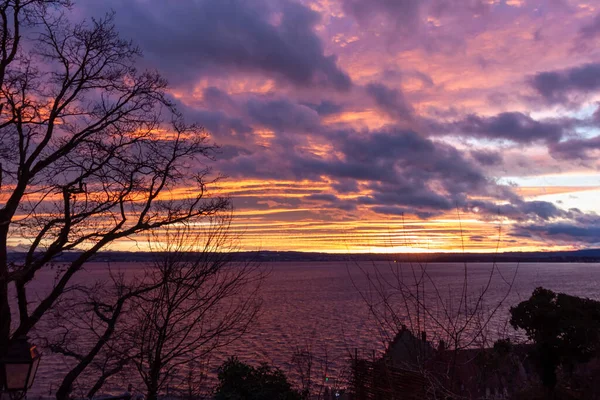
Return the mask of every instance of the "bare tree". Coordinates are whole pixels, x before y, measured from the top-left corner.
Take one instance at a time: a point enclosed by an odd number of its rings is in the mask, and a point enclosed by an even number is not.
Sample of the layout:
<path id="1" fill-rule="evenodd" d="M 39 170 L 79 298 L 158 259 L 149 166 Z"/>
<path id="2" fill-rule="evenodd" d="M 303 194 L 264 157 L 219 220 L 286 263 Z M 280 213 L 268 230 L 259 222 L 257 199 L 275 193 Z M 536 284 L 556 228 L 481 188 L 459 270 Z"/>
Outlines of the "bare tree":
<path id="1" fill-rule="evenodd" d="M 134 345 L 136 354 L 132 361 L 146 386 L 148 400 L 155 400 L 157 396 L 176 376 L 181 375 L 182 368 L 207 356 L 216 349 L 227 346 L 244 334 L 256 317 L 261 303 L 258 293 L 266 273 L 257 262 L 232 262 L 232 243 L 229 234 L 229 218 L 214 218 L 212 224 L 198 233 L 196 227 L 186 225 L 164 230 L 160 233 L 164 240 L 153 236 L 152 243 L 165 243 L 156 248 L 161 251 L 148 276 L 149 284 L 155 288 L 136 297 L 132 305 L 132 324 L 128 329 L 130 342 Z"/>
<path id="2" fill-rule="evenodd" d="M 433 275 L 431 265 L 426 261 L 420 261 L 416 255 L 411 262 L 394 261 L 367 265 L 355 263 L 366 283 L 362 286 L 350 275 L 356 288 L 367 306 L 385 345 L 396 346 L 404 360 L 394 360 L 399 367 L 419 371 L 430 378 L 432 386 L 442 390 L 454 390 L 458 352 L 468 348 L 483 348 L 491 346 L 490 324 L 503 308 L 512 289 L 518 272 L 518 264 L 512 273 L 503 272 L 495 261 L 486 272 L 484 283 L 475 288 L 470 276 L 473 271 L 467 262 L 463 263 L 461 268 L 462 278 L 458 288 L 451 289 L 445 294 L 440 280 Z M 437 350 L 442 350 L 452 356 L 444 358 L 446 370 L 443 384 L 431 376 L 428 363 L 437 345 Z M 494 281 L 500 281 L 501 285 L 494 288 Z M 497 251 L 501 237 L 499 229 Z M 493 301 L 489 301 L 492 296 L 496 297 Z M 492 295 L 492 290 L 498 291 Z"/>
<path id="3" fill-rule="evenodd" d="M 230 231 L 231 214 L 212 217 L 197 224 L 172 226 L 151 234 L 149 244 L 154 252 L 155 261 L 146 267 L 143 274 L 127 277 L 112 271 L 110 280 L 87 287 L 78 287 L 63 298 L 54 322 L 54 333 L 46 345 L 53 351 L 74 360 L 73 367 L 65 376 L 56 394 L 58 400 L 67 399 L 77 386 L 89 397 L 96 393 L 108 379 L 123 373 L 124 367 L 133 367 L 147 388 L 148 397 L 154 398 L 170 384 L 187 386 L 187 394 L 200 391 L 201 377 L 190 375 L 215 349 L 226 346 L 244 334 L 257 315 L 261 303 L 258 292 L 266 272 L 259 264 L 251 261 L 232 261 L 232 254 L 236 249 L 237 240 Z M 72 340 L 78 337 L 86 340 Z"/>
<path id="4" fill-rule="evenodd" d="M 329 385 L 330 359 L 327 347 L 323 345 L 318 353 L 315 352 L 312 345 L 309 343 L 304 346 L 297 346 L 293 352 L 291 360 L 291 364 L 294 368 L 299 380 L 301 395 L 306 399 L 315 399 L 319 400 L 323 398 L 325 391 Z"/>
<path id="5" fill-rule="evenodd" d="M 73 361 L 72 367 L 64 376 L 56 391 L 57 400 L 67 400 L 76 388 L 74 384 L 84 382 L 77 387 L 83 396 L 90 398 L 101 389 L 108 380 L 122 373 L 125 368 L 131 365 L 131 360 L 135 353 L 126 333 L 127 325 L 124 319 L 130 311 L 132 299 L 157 287 L 157 284 L 147 284 L 139 277 L 130 277 L 126 279 L 123 274 L 114 271 L 109 267 L 109 279 L 96 282 L 91 285 L 77 285 L 62 296 L 55 306 L 50 318 L 46 318 L 43 331 L 38 339 L 51 351 Z"/>
<path id="6" fill-rule="evenodd" d="M 28 334 L 54 305 L 86 262 L 111 243 L 138 233 L 214 214 L 228 207 L 228 200 L 219 198 L 207 200 L 206 192 L 209 170 L 205 163 L 213 155 L 214 146 L 207 143 L 207 136 L 200 127 L 184 123 L 166 95 L 166 83 L 157 72 L 136 70 L 135 65 L 141 53 L 137 47 L 119 37 L 113 25 L 112 15 L 73 25 L 66 15 L 70 5 L 70 0 L 1 0 L 0 5 L 0 245 L 0 353 L 5 350 L 13 338 Z M 79 249 L 77 257 L 62 266 L 55 287 L 34 303 L 26 285 L 64 252 Z M 8 246 L 12 241 L 27 246 L 26 254 L 17 261 L 8 260 Z M 10 301 L 9 285 L 15 285 L 16 305 Z M 186 193 L 178 196 L 173 190 L 176 186 L 188 188 Z"/>

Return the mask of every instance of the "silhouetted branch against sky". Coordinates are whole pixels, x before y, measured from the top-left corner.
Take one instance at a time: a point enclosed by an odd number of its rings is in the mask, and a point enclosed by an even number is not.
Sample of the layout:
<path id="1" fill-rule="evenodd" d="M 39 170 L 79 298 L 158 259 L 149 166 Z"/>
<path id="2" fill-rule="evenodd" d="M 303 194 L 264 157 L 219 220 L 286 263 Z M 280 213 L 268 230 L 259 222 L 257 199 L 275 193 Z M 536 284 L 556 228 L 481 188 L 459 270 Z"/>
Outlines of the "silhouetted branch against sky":
<path id="1" fill-rule="evenodd" d="M 4 261 L 8 250 L 21 249 L 29 253 L 23 265 L 2 264 L 2 289 L 9 281 L 17 283 L 21 307 L 17 333 L 26 333 L 59 296 L 80 266 L 98 249 L 139 249 L 139 243 L 123 239 L 144 230 L 228 208 L 225 199 L 204 200 L 212 169 L 229 178 L 217 183 L 221 194 L 232 196 L 237 215 L 231 230 L 246 233 L 241 247 L 279 250 L 398 251 L 383 244 L 385 238 L 407 229 L 418 239 L 411 251 L 443 251 L 462 247 L 455 211 L 465 214 L 463 229 L 478 239 L 465 243 L 469 251 L 493 249 L 497 223 L 505 227 L 502 249 L 531 250 L 584 247 L 598 245 L 598 97 L 597 10 L 571 0 L 540 6 L 537 2 L 377 1 L 337 0 L 183 1 L 167 5 L 159 1 L 8 1 L 1 1 L 2 38 L 0 81 L 3 101 L 0 111 L 2 208 L 0 214 Z M 25 283 L 61 250 L 87 249 L 46 299 L 29 311 Z"/>
<path id="2" fill-rule="evenodd" d="M 213 215 L 229 208 L 228 199 L 207 196 L 207 184 L 211 182 L 209 163 L 216 149 L 200 126 L 187 124 L 168 98 L 166 81 L 157 72 L 136 68 L 141 53 L 134 44 L 121 38 L 114 25 L 114 14 L 110 13 L 78 22 L 70 21 L 74 13 L 67 1 L 27 1 L 7 0 L 0 2 L 0 16 L 2 20 L 0 58 L 0 93 L 3 99 L 0 114 L 2 201 L 0 212 L 0 341 L 4 347 L 10 338 L 28 334 L 68 288 L 72 279 L 95 254 L 117 240 L 142 232 Z M 46 294 L 31 294 L 26 285 L 64 251 L 81 250 L 78 257 L 61 270 L 52 289 Z M 26 254 L 15 261 L 8 260 L 7 251 L 15 237 Z M 11 304 L 8 298 L 8 284 L 15 286 L 17 301 Z M 185 187 L 185 196 L 173 194 L 181 187 Z M 11 307 L 17 319 L 12 321 Z"/>

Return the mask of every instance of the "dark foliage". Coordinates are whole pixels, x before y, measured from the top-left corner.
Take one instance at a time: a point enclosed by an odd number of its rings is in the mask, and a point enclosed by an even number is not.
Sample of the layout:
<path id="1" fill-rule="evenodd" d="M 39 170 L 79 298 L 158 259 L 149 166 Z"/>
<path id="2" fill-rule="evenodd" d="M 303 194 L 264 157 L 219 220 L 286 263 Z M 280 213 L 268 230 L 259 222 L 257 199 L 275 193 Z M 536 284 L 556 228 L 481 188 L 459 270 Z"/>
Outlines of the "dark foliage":
<path id="1" fill-rule="evenodd" d="M 511 317 L 510 322 L 513 327 L 525 330 L 528 337 L 535 345 L 532 355 L 537 361 L 540 367 L 541 378 L 546 387 L 552 388 L 557 384 L 556 369 L 560 364 L 570 369 L 577 363 L 587 362 L 596 354 L 600 344 L 600 302 L 556 292 L 538 286 L 529 299 L 510 309 Z"/>
<path id="2" fill-rule="evenodd" d="M 510 354 L 510 353 L 513 349 L 513 345 L 509 337 L 505 339 L 499 339 L 494 343 L 493 348 L 495 352 L 499 355 L 505 355 Z"/>
<path id="3" fill-rule="evenodd" d="M 301 396 L 299 392 L 293 389 L 287 378 L 283 372 L 276 368 L 271 368 L 268 364 L 263 364 L 257 368 L 244 363 L 240 361 L 236 358 L 232 357 L 225 362 L 219 369 L 218 377 L 219 383 L 216 390 L 215 400 L 260 400 L 264 399 L 283 400 L 300 400 Z"/>

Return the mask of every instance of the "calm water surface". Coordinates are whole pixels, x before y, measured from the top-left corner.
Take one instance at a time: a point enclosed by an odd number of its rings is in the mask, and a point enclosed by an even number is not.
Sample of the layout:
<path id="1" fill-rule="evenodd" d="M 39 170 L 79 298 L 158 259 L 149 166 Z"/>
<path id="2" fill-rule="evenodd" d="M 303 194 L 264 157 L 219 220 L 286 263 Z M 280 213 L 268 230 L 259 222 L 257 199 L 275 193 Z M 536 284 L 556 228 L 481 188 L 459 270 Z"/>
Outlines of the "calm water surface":
<path id="1" fill-rule="evenodd" d="M 328 374 L 332 382 L 345 373 L 348 355 L 356 349 L 364 352 L 381 351 L 387 338 L 374 321 L 362 296 L 369 293 L 369 277 L 376 282 L 393 283 L 397 272 L 401 271 L 407 284 L 413 282 L 411 266 L 384 263 L 356 265 L 336 262 L 318 263 L 289 262 L 285 263 L 265 263 L 271 272 L 262 290 L 263 306 L 262 314 L 250 333 L 231 347 L 214 356 L 213 365 L 217 365 L 229 355 L 236 355 L 241 359 L 255 363 L 265 361 L 274 364 L 293 375 L 293 368 L 290 362 L 295 348 L 309 348 L 315 355 L 317 364 L 327 358 Z M 474 263 L 468 265 L 468 291 L 474 295 L 490 284 L 485 296 L 486 305 L 492 306 L 499 303 L 509 288 L 508 282 L 514 282 L 506 300 L 494 316 L 491 326 L 493 330 L 505 330 L 509 307 L 529 297 L 533 289 L 539 286 L 579 296 L 600 299 L 600 264 L 514 264 L 499 264 L 492 271 L 492 264 Z M 465 271 L 463 264 L 441 263 L 426 265 L 425 303 L 435 305 L 436 299 L 433 289 L 433 284 L 445 301 L 456 301 L 463 288 Z M 46 352 L 32 394 L 45 396 L 53 392 L 60 381 L 59 377 L 68 369 L 67 362 Z M 107 265 L 102 263 L 90 263 L 77 279 L 89 283 L 107 278 Z M 50 289 L 54 281 L 53 272 L 47 272 L 31 284 L 40 294 Z M 111 267 L 120 269 L 130 276 L 140 273 L 144 266 L 138 263 L 111 264 Z M 119 392 L 125 383 L 114 381 L 106 388 L 107 392 Z"/>

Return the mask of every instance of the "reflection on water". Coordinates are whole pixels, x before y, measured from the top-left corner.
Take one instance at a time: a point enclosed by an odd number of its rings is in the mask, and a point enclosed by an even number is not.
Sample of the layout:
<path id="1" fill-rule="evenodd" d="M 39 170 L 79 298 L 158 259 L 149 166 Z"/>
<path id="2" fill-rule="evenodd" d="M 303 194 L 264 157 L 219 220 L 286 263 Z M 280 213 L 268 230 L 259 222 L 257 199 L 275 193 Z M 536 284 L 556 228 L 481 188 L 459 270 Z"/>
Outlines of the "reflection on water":
<path id="1" fill-rule="evenodd" d="M 214 355 L 210 365 L 216 366 L 229 355 L 237 355 L 240 359 L 255 363 L 265 361 L 280 367 L 293 375 L 291 361 L 294 350 L 308 347 L 320 360 L 327 358 L 328 376 L 331 381 L 344 372 L 349 354 L 357 349 L 363 352 L 381 351 L 388 339 L 373 320 L 358 288 L 364 292 L 368 286 L 365 271 L 373 276 L 375 266 L 368 264 L 359 266 L 349 263 L 312 263 L 291 262 L 287 263 L 266 263 L 265 267 L 272 270 L 262 289 L 263 308 L 260 318 L 250 332 L 233 346 Z M 517 273 L 513 286 L 505 302 L 493 319 L 491 327 L 505 330 L 509 307 L 529 297 L 535 287 L 542 286 L 553 290 L 596 299 L 600 298 L 600 264 L 519 264 L 499 264 L 495 270 L 485 300 L 487 305 L 495 305 L 507 292 L 507 283 Z M 425 301 L 435 305 L 432 281 L 442 297 L 450 299 L 460 295 L 463 288 L 464 268 L 463 264 L 427 264 L 428 282 L 425 286 Z M 47 395 L 55 390 L 68 366 L 64 360 L 45 352 L 31 397 Z M 480 292 L 490 278 L 492 264 L 479 263 L 468 265 L 468 291 L 475 294 Z M 77 282 L 91 283 L 108 277 L 106 264 L 89 263 Z M 48 291 L 53 285 L 53 272 L 47 272 L 30 284 L 40 293 Z M 143 265 L 138 263 L 111 264 L 111 269 L 121 269 L 128 277 L 141 272 Z M 399 266 L 377 263 L 381 281 L 393 282 L 395 277 L 390 269 Z M 108 392 L 122 390 L 124 382 L 114 381 L 104 390 Z M 407 284 L 412 279 L 410 266 L 403 265 Z"/>

